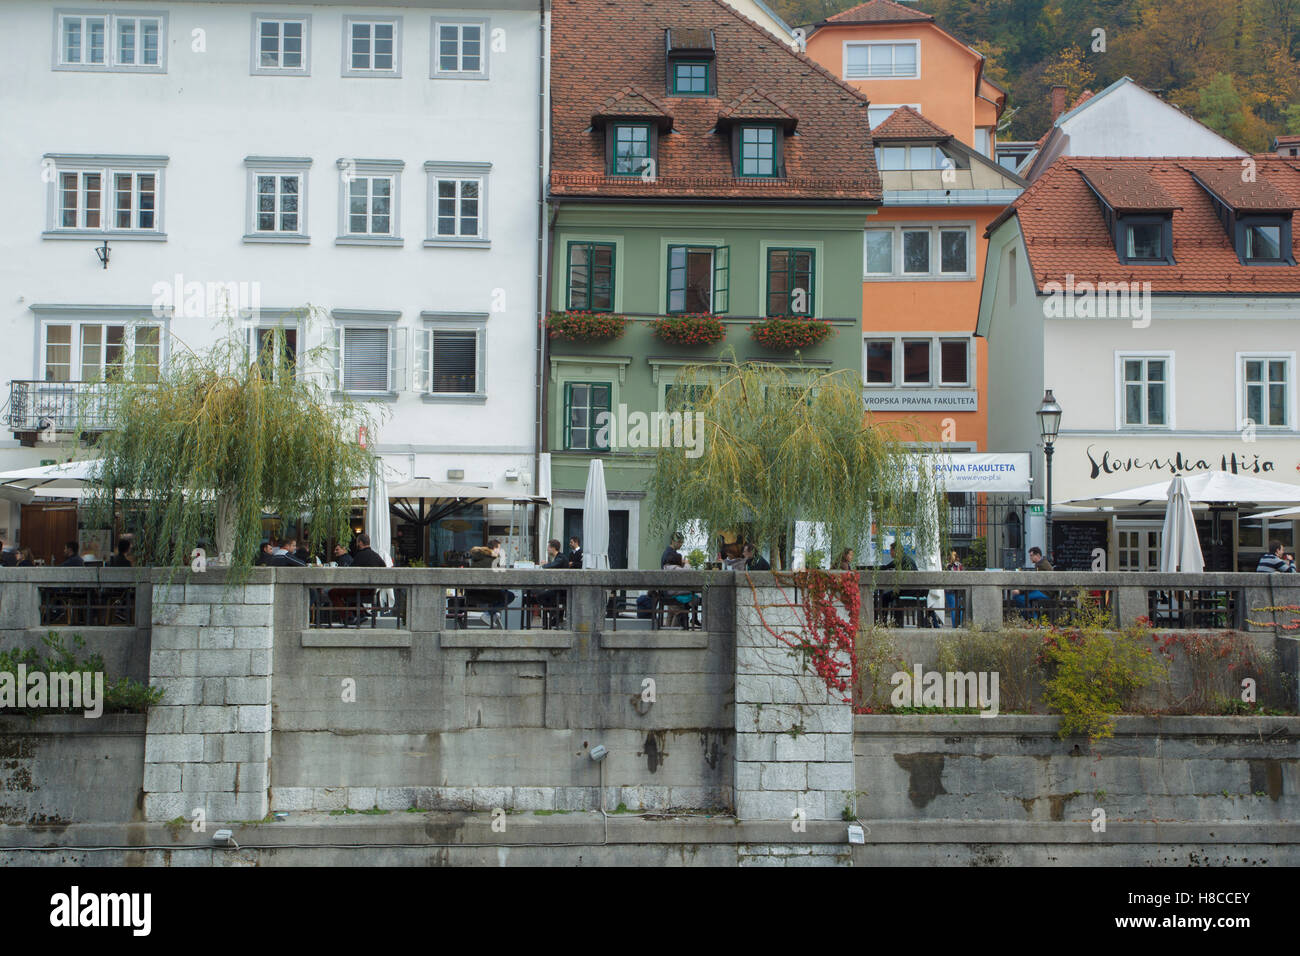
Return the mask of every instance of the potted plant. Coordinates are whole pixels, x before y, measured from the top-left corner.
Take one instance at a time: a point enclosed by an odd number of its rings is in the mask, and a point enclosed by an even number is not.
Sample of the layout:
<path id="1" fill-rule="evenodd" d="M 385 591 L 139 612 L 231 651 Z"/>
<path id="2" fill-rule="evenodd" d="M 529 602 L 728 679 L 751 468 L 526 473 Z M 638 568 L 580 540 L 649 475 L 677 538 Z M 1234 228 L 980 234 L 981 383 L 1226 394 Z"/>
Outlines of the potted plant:
<path id="1" fill-rule="evenodd" d="M 679 345 L 714 345 L 725 339 L 726 331 L 721 319 L 716 315 L 709 313 L 687 313 L 654 319 L 650 323 L 651 330 L 655 336 L 667 343 Z"/>
<path id="2" fill-rule="evenodd" d="M 707 560 L 707 556 L 703 550 L 696 548 L 687 555 L 687 561 L 693 570 L 698 570 L 703 567 Z"/>
<path id="3" fill-rule="evenodd" d="M 751 335 L 761 345 L 770 349 L 788 351 L 810 347 L 823 341 L 834 332 L 828 320 L 802 315 L 772 316 L 764 321 L 756 323 L 751 327 Z"/>
<path id="4" fill-rule="evenodd" d="M 610 341 L 618 338 L 622 335 L 626 325 L 626 317 L 617 314 L 585 311 L 550 312 L 546 325 L 549 337 L 564 339 L 570 341 Z"/>

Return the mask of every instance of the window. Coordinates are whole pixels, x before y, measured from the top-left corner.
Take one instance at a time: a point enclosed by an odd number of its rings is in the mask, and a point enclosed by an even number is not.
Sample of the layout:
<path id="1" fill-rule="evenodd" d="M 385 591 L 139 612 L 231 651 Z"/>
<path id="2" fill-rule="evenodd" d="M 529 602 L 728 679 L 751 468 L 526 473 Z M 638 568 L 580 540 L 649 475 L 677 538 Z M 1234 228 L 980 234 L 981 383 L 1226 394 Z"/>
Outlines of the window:
<path id="1" fill-rule="evenodd" d="M 772 126 L 741 126 L 737 128 L 738 158 L 736 165 L 736 174 L 741 177 L 764 177 L 771 178 L 780 176 L 780 166 L 778 152 L 778 129 Z"/>
<path id="2" fill-rule="evenodd" d="M 341 192 L 340 231 L 339 243 L 371 243 L 401 245 L 399 216 L 400 202 L 400 174 L 405 165 L 402 161 L 388 160 L 344 160 L 339 160 Z"/>
<path id="3" fill-rule="evenodd" d="M 675 245 L 668 247 L 668 269 L 667 312 L 672 313 L 725 313 L 729 307 L 729 247 L 698 247 Z"/>
<path id="4" fill-rule="evenodd" d="M 1290 355 L 1240 355 L 1239 378 L 1241 382 L 1241 413 L 1238 419 L 1246 419 L 1260 427 L 1290 427 L 1292 423 L 1292 406 L 1294 399 L 1292 388 L 1294 357 Z"/>
<path id="5" fill-rule="evenodd" d="M 1172 380 L 1170 369 L 1172 359 L 1170 355 L 1150 356 L 1119 354 L 1118 359 L 1122 371 L 1121 424 L 1125 427 L 1168 427 L 1172 425 L 1169 399 Z"/>
<path id="6" fill-rule="evenodd" d="M 486 397 L 484 378 L 487 315 L 421 313 L 428 325 L 417 333 L 415 367 L 416 371 L 415 390 L 431 401 L 448 400 L 482 399 Z"/>
<path id="7" fill-rule="evenodd" d="M 310 17 L 294 18 L 269 18 L 253 15 L 253 43 L 251 73 L 258 75 L 309 75 L 309 51 Z"/>
<path id="8" fill-rule="evenodd" d="M 672 64 L 672 80 L 670 92 L 674 95 L 685 96 L 708 96 L 711 91 L 711 63 L 707 61 L 691 61 L 675 60 Z"/>
<path id="9" fill-rule="evenodd" d="M 565 385 L 565 410 L 564 447 L 569 450 L 609 451 L 607 416 L 611 409 L 612 384 L 604 382 L 570 382 Z M 606 417 L 601 418 L 602 411 Z"/>
<path id="10" fill-rule="evenodd" d="M 106 157 L 45 154 L 46 168 L 52 168 L 48 238 L 63 235 L 137 235 L 147 238 L 161 238 L 161 178 L 167 157 Z"/>
<path id="11" fill-rule="evenodd" d="M 158 381 L 161 365 L 161 325 L 148 323 L 106 323 L 90 321 L 48 322 L 43 327 L 43 365 L 41 376 L 46 382 L 101 382 L 129 377 L 138 382 L 154 383 Z"/>
<path id="12" fill-rule="evenodd" d="M 306 206 L 306 189 L 307 173 L 311 163 L 310 159 L 283 159 L 249 156 L 244 160 L 248 171 L 248 211 L 245 241 L 307 241 Z"/>
<path id="13" fill-rule="evenodd" d="M 343 76 L 382 76 L 401 77 L 401 17 L 379 19 L 344 17 L 344 31 Z"/>
<path id="14" fill-rule="evenodd" d="M 769 249 L 767 253 L 767 316 L 792 315 L 815 315 L 814 288 L 814 251 L 806 249 Z"/>
<path id="15" fill-rule="evenodd" d="M 347 392 L 370 391 L 389 391 L 389 330 L 377 328 L 354 328 L 343 330 L 343 390 Z"/>
<path id="16" fill-rule="evenodd" d="M 905 41 L 896 43 L 882 42 L 846 43 L 844 57 L 844 78 L 849 79 L 861 79 L 886 77 L 899 78 L 919 78 L 919 41 Z"/>
<path id="17" fill-rule="evenodd" d="M 935 277 L 972 278 L 973 272 L 970 251 L 971 227 L 963 225 L 901 226 L 875 227 L 866 229 L 864 247 L 864 276 L 869 277 Z"/>
<path id="18" fill-rule="evenodd" d="M 433 76 L 472 79 L 487 78 L 488 60 L 487 39 L 489 32 L 488 21 L 446 22 L 435 21 L 434 31 Z"/>
<path id="19" fill-rule="evenodd" d="M 882 171 L 914 170 L 919 171 L 932 170 L 969 169 L 969 159 L 954 151 L 951 152 L 938 145 L 924 144 L 911 144 L 909 145 L 891 145 L 875 147 L 875 155 L 878 169 Z"/>
<path id="20" fill-rule="evenodd" d="M 1251 216 L 1236 218 L 1235 227 L 1237 252 L 1242 263 L 1248 265 L 1295 265 L 1292 253 L 1292 223 L 1290 217 L 1280 216 Z"/>
<path id="21" fill-rule="evenodd" d="M 865 338 L 865 385 L 870 388 L 911 386 L 969 387 L 972 382 L 972 341 L 970 337 L 936 335 L 878 336 Z"/>
<path id="22" fill-rule="evenodd" d="M 1275 260 L 1281 258 L 1281 225 L 1250 225 L 1245 228 L 1246 246 L 1246 259 L 1256 259 Z"/>
<path id="23" fill-rule="evenodd" d="M 328 346 L 332 356 L 334 389 L 338 391 L 380 398 L 394 398 L 405 381 L 406 329 L 397 327 L 399 312 L 334 310 L 332 314 L 335 324 Z"/>
<path id="24" fill-rule="evenodd" d="M 610 174 L 616 176 L 640 176 L 650 164 L 652 152 L 652 132 L 649 124 L 630 124 L 618 123 L 611 126 L 612 136 L 612 151 Z"/>
<path id="25" fill-rule="evenodd" d="M 288 327 L 250 326 L 247 331 L 247 346 L 251 353 L 261 364 L 265 375 L 274 380 L 284 372 L 291 376 L 296 375 L 298 350 L 298 331 L 296 327 Z"/>
<path id="26" fill-rule="evenodd" d="M 1171 218 L 1166 216 L 1116 216 L 1115 223 L 1117 250 L 1122 263 L 1173 264 Z"/>
<path id="27" fill-rule="evenodd" d="M 426 246 L 489 246 L 487 227 L 487 181 L 492 163 L 460 163 L 426 162 L 424 166 L 428 179 L 428 217 Z"/>
<path id="28" fill-rule="evenodd" d="M 56 36 L 54 68 L 60 70 L 89 70 L 135 72 L 165 72 L 166 25 L 167 17 L 164 13 L 122 15 L 79 12 L 56 12 Z"/>
<path id="29" fill-rule="evenodd" d="M 579 311 L 612 312 L 614 308 L 614 274 L 615 246 L 611 244 L 571 242 L 568 248 L 568 285 L 567 310 Z"/>

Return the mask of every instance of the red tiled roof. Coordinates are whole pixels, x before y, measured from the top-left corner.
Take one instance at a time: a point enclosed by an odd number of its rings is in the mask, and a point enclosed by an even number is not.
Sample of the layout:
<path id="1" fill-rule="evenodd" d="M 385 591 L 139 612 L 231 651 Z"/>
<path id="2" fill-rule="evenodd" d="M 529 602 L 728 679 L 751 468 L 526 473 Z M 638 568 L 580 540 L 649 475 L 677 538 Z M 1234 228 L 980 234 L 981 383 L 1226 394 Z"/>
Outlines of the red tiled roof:
<path id="1" fill-rule="evenodd" d="M 1283 134 L 1275 137 L 1275 141 L 1278 146 L 1287 145 L 1300 145 L 1300 134 Z"/>
<path id="2" fill-rule="evenodd" d="M 1239 212 L 1276 212 L 1292 210 L 1294 204 L 1291 198 L 1282 190 L 1271 184 L 1265 175 L 1260 175 L 1257 167 L 1252 182 L 1243 178 L 1243 166 L 1239 163 L 1229 168 L 1204 167 L 1188 169 L 1212 194 L 1226 205 Z"/>
<path id="3" fill-rule="evenodd" d="M 1165 212 L 1179 208 L 1177 203 L 1152 175 L 1145 170 L 1127 164 L 1119 167 L 1103 166 L 1080 169 L 1080 173 L 1091 186 L 1112 209 L 1119 213 L 1142 211 L 1156 211 Z"/>
<path id="4" fill-rule="evenodd" d="M 929 139 L 951 139 L 951 134 L 926 118 L 916 110 L 908 106 L 901 106 L 874 128 L 872 135 L 875 141 Z"/>
<path id="5" fill-rule="evenodd" d="M 875 204 L 881 199 L 865 96 L 718 0 L 566 0 L 553 6 L 551 65 L 552 125 L 551 193 L 566 197 L 653 197 L 694 199 L 835 200 Z M 609 101 L 630 88 L 671 113 L 673 132 L 658 139 L 657 175 L 653 180 L 607 176 L 604 134 L 591 123 Z M 797 117 L 799 135 L 786 137 L 783 144 L 785 179 L 735 179 L 729 137 L 718 129 L 720 113 L 761 108 L 765 119 L 787 123 Z M 715 69 L 716 97 L 671 97 L 660 91 L 667 90 L 665 30 L 713 30 L 716 52 Z"/>
<path id="6" fill-rule="evenodd" d="M 869 1 L 827 18 L 824 22 L 828 24 L 908 22 L 933 21 L 933 16 L 888 0 L 869 0 Z"/>
<path id="7" fill-rule="evenodd" d="M 593 126 L 599 126 L 603 120 L 616 119 L 654 118 L 659 120 L 661 128 L 668 129 L 672 127 L 672 114 L 663 104 L 638 87 L 634 86 L 627 86 L 612 96 L 608 97 L 592 117 Z"/>
<path id="8" fill-rule="evenodd" d="M 1240 158 L 1101 158 L 1063 157 L 1057 161 L 988 227 L 987 235 L 1012 216 L 1018 217 L 1035 282 L 1040 291 L 1048 281 L 1063 282 L 1070 273 L 1076 282 L 1150 282 L 1153 292 L 1231 294 L 1300 294 L 1300 266 L 1242 266 L 1209 196 L 1192 174 L 1204 178 L 1233 172 L 1240 177 Z M 1127 172 L 1152 180 L 1177 205 L 1172 214 L 1174 265 L 1137 265 L 1120 263 L 1100 207 L 1084 179 L 1107 175 L 1116 180 Z M 1292 210 L 1300 210 L 1300 165 L 1272 154 L 1256 155 L 1257 175 L 1289 198 Z M 1293 255 L 1300 257 L 1300 230 L 1293 231 Z"/>
<path id="9" fill-rule="evenodd" d="M 797 124 L 797 118 L 782 106 L 766 91 L 756 88 L 750 88 L 721 111 L 718 116 L 719 124 L 723 126 L 735 121 L 767 121 L 780 123 L 789 131 L 794 129 Z"/>

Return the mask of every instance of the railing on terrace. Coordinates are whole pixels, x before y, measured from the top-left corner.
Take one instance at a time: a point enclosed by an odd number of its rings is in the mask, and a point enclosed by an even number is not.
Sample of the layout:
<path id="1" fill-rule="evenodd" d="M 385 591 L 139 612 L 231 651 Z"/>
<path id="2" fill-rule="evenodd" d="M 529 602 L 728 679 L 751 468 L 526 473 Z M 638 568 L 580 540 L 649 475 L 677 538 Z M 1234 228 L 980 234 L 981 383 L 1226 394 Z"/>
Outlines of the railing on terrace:
<path id="1" fill-rule="evenodd" d="M 105 431 L 109 426 L 109 391 L 112 386 L 106 383 L 77 381 L 57 382 L 26 380 L 12 380 L 7 417 L 7 424 L 13 433 L 39 433 Z"/>

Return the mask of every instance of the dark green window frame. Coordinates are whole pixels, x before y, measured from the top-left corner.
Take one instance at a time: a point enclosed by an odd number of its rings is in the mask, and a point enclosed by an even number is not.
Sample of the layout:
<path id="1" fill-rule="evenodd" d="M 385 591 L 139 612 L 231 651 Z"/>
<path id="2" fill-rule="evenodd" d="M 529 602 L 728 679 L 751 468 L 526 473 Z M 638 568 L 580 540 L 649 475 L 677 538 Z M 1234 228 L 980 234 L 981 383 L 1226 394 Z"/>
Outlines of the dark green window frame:
<path id="1" fill-rule="evenodd" d="M 684 314 L 699 311 L 708 311 L 718 315 L 729 311 L 729 246 L 692 245 L 674 244 L 667 248 L 667 296 L 665 302 L 667 314 Z M 706 310 L 689 309 L 686 302 L 690 253 L 704 251 L 712 252 L 712 272 L 711 303 Z M 674 294 L 681 296 L 681 305 L 674 309 Z M 679 263 L 674 261 L 678 249 L 682 254 L 677 257 Z"/>
<path id="2" fill-rule="evenodd" d="M 608 175 L 615 177 L 640 177 L 654 162 L 656 139 L 656 130 L 650 123 L 641 123 L 614 122 L 608 125 L 609 148 Z M 620 133 L 625 131 L 640 131 L 644 133 L 645 156 L 629 154 L 633 168 L 620 170 Z"/>
<path id="3" fill-rule="evenodd" d="M 815 249 L 795 248 L 768 248 L 767 255 L 766 315 L 770 316 L 787 315 L 816 316 L 815 284 L 816 278 Z M 790 301 L 792 291 L 803 288 L 806 292 L 805 309 L 795 310 Z"/>
<path id="4" fill-rule="evenodd" d="M 573 311 L 614 312 L 616 246 L 610 243 L 572 241 L 568 243 L 567 256 L 566 309 Z M 599 260 L 608 252 L 608 265 L 601 265 Z M 575 250 L 580 250 L 580 261 L 575 260 Z"/>
<path id="5" fill-rule="evenodd" d="M 713 63 L 707 60 L 691 59 L 672 60 L 670 76 L 670 94 L 676 96 L 690 96 L 707 97 L 712 95 L 713 85 Z M 683 67 L 692 68 L 703 68 L 703 89 L 684 88 L 681 82 L 682 77 L 679 72 Z M 695 75 L 687 86 L 694 87 L 699 85 Z"/>
<path id="6" fill-rule="evenodd" d="M 591 451 L 610 451 L 608 441 L 603 445 L 598 444 L 599 435 L 602 428 L 609 429 L 609 419 L 603 427 L 597 423 L 597 417 L 601 412 L 612 413 L 612 398 L 613 386 L 611 382 L 568 382 L 565 386 L 564 421 L 564 450 Z M 575 423 L 575 413 L 578 409 L 582 411 L 581 422 Z M 598 394 L 603 389 L 604 403 L 597 401 Z M 577 436 L 582 438 L 583 444 L 574 444 Z"/>
<path id="7" fill-rule="evenodd" d="M 735 175 L 740 178 L 780 178 L 783 173 L 783 132 L 780 127 L 772 124 L 751 124 L 736 125 L 734 133 L 734 165 Z M 747 158 L 756 162 L 770 159 L 770 169 L 765 172 L 746 171 Z M 764 157 L 762 146 L 770 145 L 771 157 Z M 770 143 L 766 142 L 768 137 L 748 135 L 762 133 L 770 134 Z"/>

